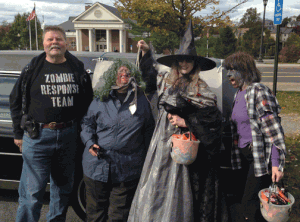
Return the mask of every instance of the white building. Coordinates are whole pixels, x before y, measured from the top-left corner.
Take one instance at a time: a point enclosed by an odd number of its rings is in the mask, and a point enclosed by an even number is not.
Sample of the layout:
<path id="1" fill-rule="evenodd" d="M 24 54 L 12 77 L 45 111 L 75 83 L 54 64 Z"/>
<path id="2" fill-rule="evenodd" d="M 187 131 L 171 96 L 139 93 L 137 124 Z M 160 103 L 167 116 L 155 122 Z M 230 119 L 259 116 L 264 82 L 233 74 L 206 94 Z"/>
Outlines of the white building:
<path id="1" fill-rule="evenodd" d="M 280 30 L 279 41 L 283 43 L 284 44 L 291 35 L 293 31 L 293 29 L 292 28 L 282 27 L 284 28 L 280 28 Z M 276 29 L 275 29 L 271 32 L 271 36 L 276 42 Z"/>
<path id="2" fill-rule="evenodd" d="M 136 52 L 136 42 L 134 42 L 128 33 L 129 25 L 125 23 L 118 12 L 116 8 L 97 2 L 93 4 L 87 3 L 85 7 L 85 11 L 76 17 L 69 17 L 69 20 L 59 25 L 66 31 L 68 46 L 68 50 L 72 51 L 109 52 Z"/>
<path id="3" fill-rule="evenodd" d="M 288 28 L 297 28 L 295 27 L 300 26 L 300 21 L 297 21 L 297 17 L 296 16 L 292 16 L 291 19 L 291 20 L 287 25 Z"/>

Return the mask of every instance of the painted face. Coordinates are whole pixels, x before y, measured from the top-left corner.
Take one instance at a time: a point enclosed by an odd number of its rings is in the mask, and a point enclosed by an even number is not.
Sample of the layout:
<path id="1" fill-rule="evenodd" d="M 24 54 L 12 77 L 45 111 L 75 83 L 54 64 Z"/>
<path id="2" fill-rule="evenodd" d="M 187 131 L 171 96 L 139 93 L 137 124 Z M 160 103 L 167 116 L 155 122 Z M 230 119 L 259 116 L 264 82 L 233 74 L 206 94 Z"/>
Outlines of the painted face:
<path id="1" fill-rule="evenodd" d="M 239 87 L 236 81 L 233 77 L 229 77 L 230 84 L 231 84 L 233 88 L 239 88 Z"/>
<path id="2" fill-rule="evenodd" d="M 234 88 L 241 88 L 244 84 L 244 82 L 242 78 L 241 73 L 235 70 L 228 70 L 227 74 L 227 78 L 228 77 L 231 84 Z"/>
<path id="3" fill-rule="evenodd" d="M 62 33 L 58 31 L 50 31 L 45 33 L 43 44 L 44 48 L 44 50 L 46 53 L 46 57 L 54 58 L 57 57 L 64 57 L 65 51 L 66 53 L 67 44 Z"/>
<path id="4" fill-rule="evenodd" d="M 117 76 L 116 85 L 120 87 L 126 85 L 129 81 L 131 74 L 130 76 L 130 72 L 129 69 L 125 66 L 121 66 L 118 71 Z"/>
<path id="5" fill-rule="evenodd" d="M 179 71 L 182 75 L 190 73 L 194 66 L 194 60 L 180 60 L 182 61 L 178 61 L 179 65 Z"/>

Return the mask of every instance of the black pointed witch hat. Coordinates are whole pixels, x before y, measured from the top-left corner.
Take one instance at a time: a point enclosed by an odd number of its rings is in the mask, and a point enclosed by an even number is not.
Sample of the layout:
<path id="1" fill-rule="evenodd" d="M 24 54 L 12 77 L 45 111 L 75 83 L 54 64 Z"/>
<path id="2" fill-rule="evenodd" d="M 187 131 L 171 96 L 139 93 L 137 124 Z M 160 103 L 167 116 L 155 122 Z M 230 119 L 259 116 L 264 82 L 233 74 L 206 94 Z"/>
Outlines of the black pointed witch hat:
<path id="1" fill-rule="evenodd" d="M 194 43 L 194 38 L 192 26 L 192 22 L 190 19 L 189 25 L 186 31 L 180 44 L 180 48 L 179 49 L 176 53 L 175 55 L 171 55 L 160 57 L 162 58 L 157 59 L 157 63 L 158 62 L 169 67 L 171 67 L 173 63 L 177 60 L 184 60 L 182 59 L 190 60 L 194 60 L 200 67 L 202 71 L 204 71 L 212 69 L 216 67 L 216 63 L 210 59 L 200 56 L 197 55 L 196 49 Z"/>

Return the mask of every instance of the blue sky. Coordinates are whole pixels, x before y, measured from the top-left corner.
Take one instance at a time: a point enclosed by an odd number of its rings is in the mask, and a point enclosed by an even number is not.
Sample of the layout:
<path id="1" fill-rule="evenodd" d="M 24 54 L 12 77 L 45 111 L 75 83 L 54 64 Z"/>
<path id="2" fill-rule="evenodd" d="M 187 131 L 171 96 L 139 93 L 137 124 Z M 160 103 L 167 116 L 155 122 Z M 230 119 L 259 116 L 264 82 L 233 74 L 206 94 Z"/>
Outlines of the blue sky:
<path id="1" fill-rule="evenodd" d="M 31 12 L 35 2 L 36 6 L 36 12 L 41 22 L 44 19 L 46 25 L 56 25 L 68 20 L 69 16 L 76 16 L 83 12 L 85 7 L 85 3 L 93 3 L 98 2 L 113 6 L 113 0 L 98 0 L 100 1 L 92 0 L 34 0 L 36 1 L 28 0 L 13 0 L 9 1 L 5 0 L 0 0 L 0 15 L 1 13 L 0 24 L 4 21 L 11 22 L 14 20 L 14 16 L 18 13 Z M 229 15 L 232 21 L 238 22 L 248 8 L 257 8 L 258 13 L 261 13 L 261 18 L 263 15 L 263 0 L 249 0 L 248 2 L 242 5 L 234 12 Z M 283 7 L 283 18 L 287 17 L 296 16 L 300 15 L 300 0 L 284 0 Z M 221 11 L 225 11 L 229 9 L 235 5 L 242 0 L 220 0 L 220 4 L 218 7 Z M 274 12 L 275 0 L 269 0 L 266 9 L 266 19 L 273 20 L 274 16 Z M 200 12 L 200 14 L 204 16 L 210 13 L 209 8 Z"/>

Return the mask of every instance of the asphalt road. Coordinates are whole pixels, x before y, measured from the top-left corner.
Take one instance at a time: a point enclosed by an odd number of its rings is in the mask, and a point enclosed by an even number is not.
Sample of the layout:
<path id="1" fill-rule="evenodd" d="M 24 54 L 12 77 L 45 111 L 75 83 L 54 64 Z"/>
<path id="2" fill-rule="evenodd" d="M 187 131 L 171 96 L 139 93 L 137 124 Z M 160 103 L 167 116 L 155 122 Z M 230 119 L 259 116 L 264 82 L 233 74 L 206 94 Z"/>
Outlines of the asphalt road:
<path id="1" fill-rule="evenodd" d="M 295 82 L 300 83 L 300 67 L 283 67 L 285 68 L 280 68 L 277 73 L 277 81 L 280 82 Z M 262 67 L 264 68 L 259 68 L 262 73 L 262 81 L 265 82 L 272 82 L 274 77 L 274 71 L 272 68 L 268 67 Z"/>
<path id="2" fill-rule="evenodd" d="M 17 71 L 21 71 L 24 67 L 26 65 L 30 62 L 32 58 L 42 53 L 44 51 L 6 51 L 0 50 L 0 70 Z M 70 52 L 74 55 L 84 63 L 86 69 L 91 69 L 93 72 L 96 63 L 96 59 L 105 57 L 108 58 L 126 58 L 131 61 L 135 62 L 137 55 L 136 53 L 116 53 L 110 52 L 112 53 L 96 52 L 72 52 L 74 51 Z"/>
<path id="3" fill-rule="evenodd" d="M 300 91 L 300 64 L 279 64 L 278 67 L 277 73 L 276 90 L 279 91 Z M 273 84 L 274 82 L 274 64 L 257 64 L 258 69 L 261 71 L 262 75 L 262 81 L 260 81 L 269 87 L 269 88 L 273 90 L 274 88 Z"/>
<path id="4" fill-rule="evenodd" d="M 24 67 L 33 57 L 41 53 L 43 51 L 0 51 L 0 70 L 6 70 L 21 71 Z M 136 60 L 137 53 L 119 53 L 87 52 L 70 52 L 79 58 L 85 64 L 85 68 L 93 71 L 96 63 L 96 59 L 100 57 L 117 58 L 119 57 L 126 58 L 133 62 Z M 300 83 L 300 64 L 278 64 L 277 81 L 279 83 Z M 274 64 L 265 64 L 257 63 L 257 68 L 261 71 L 262 75 L 262 82 L 273 82 L 274 70 Z"/>
<path id="5" fill-rule="evenodd" d="M 16 217 L 16 214 L 18 206 L 18 192 L 15 190 L 1 190 L 0 188 L 0 221 L 3 222 L 14 222 Z M 41 213 L 40 222 L 46 222 L 46 215 L 49 209 L 49 193 L 46 193 L 45 198 L 45 202 L 42 208 Z M 82 222 L 82 221 L 75 213 L 72 208 L 73 207 L 69 207 L 67 214 L 67 217 L 66 221 L 69 222 Z"/>
<path id="6" fill-rule="evenodd" d="M 280 64 L 278 68 L 277 75 L 277 81 L 280 82 L 289 82 L 300 83 L 300 65 L 296 64 L 289 64 L 283 65 L 285 64 Z M 273 82 L 274 74 L 274 65 L 258 65 L 258 69 L 261 71 L 262 75 L 262 81 L 265 82 Z"/>

